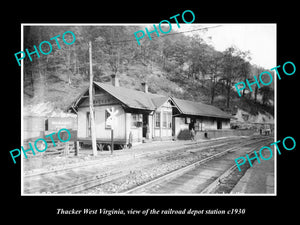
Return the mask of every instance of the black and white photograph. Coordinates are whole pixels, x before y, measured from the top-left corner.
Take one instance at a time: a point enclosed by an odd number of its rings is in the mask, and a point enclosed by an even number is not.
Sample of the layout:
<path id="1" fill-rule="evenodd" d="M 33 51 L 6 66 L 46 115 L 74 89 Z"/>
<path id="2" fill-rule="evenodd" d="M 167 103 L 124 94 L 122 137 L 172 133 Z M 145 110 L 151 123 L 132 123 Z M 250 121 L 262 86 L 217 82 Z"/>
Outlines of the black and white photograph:
<path id="1" fill-rule="evenodd" d="M 27 195 L 276 195 L 276 165 L 274 159 L 276 155 L 269 146 L 275 142 L 275 87 L 276 73 L 272 68 L 276 67 L 276 24 L 176 24 L 167 21 L 158 25 L 148 24 L 22 24 L 23 45 L 29 46 L 16 56 L 17 62 L 23 65 L 22 151 L 20 156 L 22 165 L 22 194 Z M 293 72 L 293 64 L 285 66 L 287 73 Z"/>
<path id="2" fill-rule="evenodd" d="M 235 3 L 231 2 L 197 2 L 193 7 L 175 2 L 168 4 L 117 2 L 87 2 L 44 3 L 36 4 L 28 2 L 5 8 L 3 20 L 2 100 L 3 137 L 2 174 L 4 220 L 9 222 L 38 223 L 111 223 L 117 222 L 132 223 L 139 219 L 161 223 L 163 218 L 169 224 L 178 221 L 214 224 L 215 219 L 224 223 L 246 222 L 269 223 L 283 218 L 290 222 L 298 215 L 297 196 L 298 153 L 296 144 L 298 123 L 297 98 L 297 51 L 296 6 L 286 2 L 267 4 L 252 2 Z"/>

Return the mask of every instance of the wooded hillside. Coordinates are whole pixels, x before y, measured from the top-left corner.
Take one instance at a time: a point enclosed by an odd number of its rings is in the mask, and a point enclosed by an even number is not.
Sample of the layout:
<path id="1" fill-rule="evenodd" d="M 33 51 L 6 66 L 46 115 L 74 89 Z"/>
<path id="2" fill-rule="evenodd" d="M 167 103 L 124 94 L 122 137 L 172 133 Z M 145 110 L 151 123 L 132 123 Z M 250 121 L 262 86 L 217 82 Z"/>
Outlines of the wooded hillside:
<path id="1" fill-rule="evenodd" d="M 205 31 L 194 32 L 192 37 L 172 31 L 168 34 L 158 37 L 153 32 L 151 41 L 147 36 L 140 40 L 141 44 L 139 47 L 133 33 L 145 27 L 131 26 L 24 26 L 24 49 L 28 48 L 29 53 L 34 51 L 33 44 L 37 47 L 43 41 L 49 41 L 52 45 L 52 52 L 47 55 L 40 54 L 40 58 L 32 54 L 32 63 L 27 56 L 24 60 L 24 105 L 35 104 L 42 102 L 53 102 L 57 108 L 65 109 L 88 84 L 89 74 L 89 57 L 88 42 L 92 40 L 93 52 L 93 65 L 94 81 L 109 82 L 111 74 L 117 74 L 120 79 L 120 85 L 129 88 L 142 90 L 141 82 L 147 81 L 149 85 L 149 92 L 158 93 L 215 105 L 225 111 L 233 113 L 238 107 L 252 114 L 267 111 L 273 115 L 273 106 L 269 100 L 273 100 L 273 83 L 269 86 L 265 86 L 259 89 L 255 88 L 254 92 L 243 92 L 243 97 L 238 97 L 234 88 L 234 84 L 259 74 L 266 69 L 249 64 L 249 52 L 243 52 L 235 47 L 231 47 L 222 52 L 217 51 L 200 37 Z M 67 31 L 72 31 L 76 36 L 76 41 L 71 45 L 64 45 L 61 35 Z M 57 44 L 51 38 L 58 35 L 61 49 L 58 49 Z M 72 39 L 72 35 L 65 35 L 66 40 Z M 48 52 L 47 45 L 43 45 L 44 52 Z"/>

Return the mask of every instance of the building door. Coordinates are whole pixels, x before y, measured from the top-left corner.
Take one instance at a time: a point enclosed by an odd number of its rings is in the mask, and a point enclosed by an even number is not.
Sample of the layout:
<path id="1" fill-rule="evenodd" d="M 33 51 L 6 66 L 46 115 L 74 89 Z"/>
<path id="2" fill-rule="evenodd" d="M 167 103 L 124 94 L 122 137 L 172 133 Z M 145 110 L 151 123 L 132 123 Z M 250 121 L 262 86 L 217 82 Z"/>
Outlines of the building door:
<path id="1" fill-rule="evenodd" d="M 172 136 L 175 137 L 176 133 L 175 121 L 175 117 L 173 115 L 172 118 Z"/>
<path id="2" fill-rule="evenodd" d="M 143 124 L 143 129 L 142 133 L 143 131 L 142 135 L 144 138 L 149 139 L 149 135 L 150 131 L 149 122 L 148 114 L 143 114 L 142 116 L 143 118 L 143 122 L 142 120 Z"/>
<path id="3" fill-rule="evenodd" d="M 194 118 L 191 118 L 190 121 L 189 126 L 189 130 L 193 130 L 191 129 L 195 130 L 195 122 L 196 122 Z"/>
<path id="4" fill-rule="evenodd" d="M 222 129 L 222 121 L 218 120 L 217 123 L 217 129 Z"/>

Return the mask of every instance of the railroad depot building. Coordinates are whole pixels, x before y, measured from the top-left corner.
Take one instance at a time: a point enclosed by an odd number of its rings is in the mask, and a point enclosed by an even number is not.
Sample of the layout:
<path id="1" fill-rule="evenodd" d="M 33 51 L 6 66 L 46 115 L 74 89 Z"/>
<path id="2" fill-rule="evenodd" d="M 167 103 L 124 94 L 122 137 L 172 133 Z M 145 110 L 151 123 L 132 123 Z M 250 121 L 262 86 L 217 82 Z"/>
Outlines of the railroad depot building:
<path id="1" fill-rule="evenodd" d="M 139 91 L 126 88 L 119 86 L 118 78 L 112 74 L 112 84 L 93 82 L 94 99 L 93 99 L 95 119 L 96 135 L 97 143 L 103 144 L 111 142 L 111 127 L 107 120 L 110 115 L 107 110 L 113 108 L 118 111 L 115 117 L 114 126 L 114 143 L 124 145 L 129 143 L 136 144 L 145 141 L 181 139 L 189 139 L 189 130 L 193 128 L 196 132 L 196 138 L 208 137 L 210 131 L 225 130 L 230 130 L 230 115 L 213 106 L 201 103 L 184 100 L 157 94 L 149 93 L 147 84 L 143 83 L 144 91 Z M 91 142 L 91 129 L 89 103 L 89 88 L 86 88 L 68 108 L 70 112 L 77 113 L 77 140 L 80 142 Z"/>

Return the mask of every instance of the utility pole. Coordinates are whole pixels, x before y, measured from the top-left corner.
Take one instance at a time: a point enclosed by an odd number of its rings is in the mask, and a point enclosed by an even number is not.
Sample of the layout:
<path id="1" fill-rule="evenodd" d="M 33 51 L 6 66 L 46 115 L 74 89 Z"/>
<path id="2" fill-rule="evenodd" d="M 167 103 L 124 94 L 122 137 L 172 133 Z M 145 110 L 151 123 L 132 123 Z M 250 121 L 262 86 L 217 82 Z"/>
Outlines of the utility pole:
<path id="1" fill-rule="evenodd" d="M 91 132 L 92 144 L 93 156 L 96 156 L 97 154 L 96 136 L 95 122 L 94 117 L 93 97 L 93 79 L 92 62 L 92 44 L 90 40 L 89 45 L 89 52 L 90 70 L 90 78 L 89 95 L 90 115 L 91 125 Z"/>

